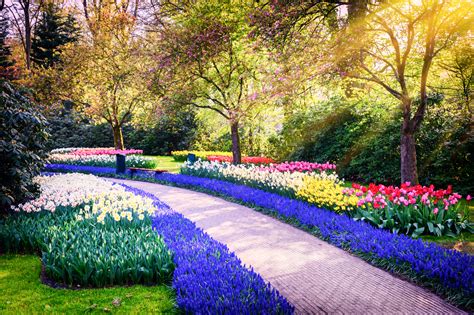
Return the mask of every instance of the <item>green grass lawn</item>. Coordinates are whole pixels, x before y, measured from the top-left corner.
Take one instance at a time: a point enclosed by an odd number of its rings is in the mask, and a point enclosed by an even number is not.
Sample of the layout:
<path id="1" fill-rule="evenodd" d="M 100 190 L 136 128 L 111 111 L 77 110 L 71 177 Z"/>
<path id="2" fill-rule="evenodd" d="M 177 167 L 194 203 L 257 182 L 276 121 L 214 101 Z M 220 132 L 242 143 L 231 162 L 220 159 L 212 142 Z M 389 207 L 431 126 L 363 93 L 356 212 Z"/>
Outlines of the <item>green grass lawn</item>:
<path id="1" fill-rule="evenodd" d="M 161 170 L 165 170 L 171 173 L 179 173 L 180 168 L 183 163 L 183 162 L 175 162 L 172 156 L 146 156 L 148 157 L 152 157 L 156 159 L 157 164 L 156 168 Z"/>
<path id="2" fill-rule="evenodd" d="M 455 249 L 469 254 L 474 255 L 474 235 L 468 232 L 464 232 L 454 238 L 445 236 L 440 237 L 429 235 L 425 235 L 420 237 L 425 241 L 434 242 L 443 247 L 451 249 Z"/>
<path id="3" fill-rule="evenodd" d="M 32 313 L 140 313 L 160 313 L 173 314 L 177 313 L 174 301 L 175 296 L 171 288 L 167 286 L 137 286 L 100 289 L 69 290 L 65 289 L 54 289 L 41 283 L 40 278 L 41 265 L 39 257 L 30 255 L 25 256 L 15 255 L 0 256 L 0 313 L 5 314 Z"/>

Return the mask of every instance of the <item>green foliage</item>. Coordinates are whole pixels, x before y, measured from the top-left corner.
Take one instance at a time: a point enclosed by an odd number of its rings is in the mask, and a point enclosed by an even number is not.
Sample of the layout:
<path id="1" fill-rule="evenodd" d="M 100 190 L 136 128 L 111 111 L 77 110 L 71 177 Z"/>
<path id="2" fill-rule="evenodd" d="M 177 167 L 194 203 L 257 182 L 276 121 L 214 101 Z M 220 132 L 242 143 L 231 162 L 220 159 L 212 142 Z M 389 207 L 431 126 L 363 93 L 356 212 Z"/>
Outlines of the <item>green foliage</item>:
<path id="1" fill-rule="evenodd" d="M 35 29 L 34 37 L 32 41 L 32 59 L 37 65 L 48 68 L 61 61 L 60 56 L 62 46 L 77 41 L 79 34 L 79 29 L 73 15 L 69 14 L 64 17 L 58 6 L 51 2 L 46 4 L 44 10 L 40 13 L 40 18 Z"/>
<path id="2" fill-rule="evenodd" d="M 8 82 L 0 80 L 0 165 L 2 166 L 0 170 L 1 185 L 0 192 L 0 208 L 6 210 L 12 203 L 19 203 L 34 197 L 38 188 L 32 181 L 33 177 L 39 174 L 42 166 L 45 155 L 45 146 L 47 138 L 46 127 L 47 123 L 44 117 L 35 108 L 35 106 L 28 96 L 25 91 L 16 88 Z"/>
<path id="3" fill-rule="evenodd" d="M 363 183 L 371 182 L 398 185 L 400 181 L 400 135 L 401 115 L 392 115 L 390 111 L 381 111 L 382 106 L 375 103 L 353 104 L 334 99 L 317 105 L 308 110 L 296 113 L 288 117 L 278 137 L 272 139 L 275 154 L 282 160 L 303 160 L 319 162 L 337 162 L 337 171 L 341 178 Z M 438 105 L 429 107 L 420 131 L 416 134 L 419 178 L 421 184 L 433 184 L 439 187 L 453 185 L 455 191 L 465 194 L 474 192 L 474 187 L 472 177 L 474 173 L 473 149 L 474 139 L 470 133 L 470 122 L 462 107 L 444 102 Z"/>
<path id="4" fill-rule="evenodd" d="M 113 138 L 111 134 L 111 127 L 107 124 L 101 124 L 95 125 L 78 113 L 73 108 L 73 103 L 66 101 L 62 103 L 64 107 L 48 116 L 50 137 L 47 145 L 49 149 L 72 147 L 113 147 Z"/>
<path id="5" fill-rule="evenodd" d="M 9 21 L 7 17 L 2 15 L 1 17 L 0 15 L 0 66 L 3 67 L 7 67 L 13 65 L 13 62 L 10 60 L 11 56 L 11 50 L 9 46 L 8 46 L 6 42 L 8 34 Z"/>
<path id="6" fill-rule="evenodd" d="M 426 119 L 419 132 L 417 140 L 419 144 L 417 148 L 419 153 L 420 182 L 427 184 L 434 184 L 442 187 L 452 184 L 456 190 L 465 193 L 474 193 L 474 136 L 472 132 L 472 118 L 461 108 L 454 104 L 446 104 L 429 109 Z"/>
<path id="7" fill-rule="evenodd" d="M 11 79 L 14 78 L 12 66 L 15 64 L 12 58 L 12 54 L 11 49 L 7 43 L 7 38 L 9 34 L 8 30 L 9 26 L 9 19 L 7 15 L 3 13 L 0 13 L 0 77 Z"/>
<path id="8" fill-rule="evenodd" d="M 60 313 L 65 314 L 90 313 L 95 314 L 102 314 L 107 312 L 118 313 L 141 313 L 176 314 L 177 310 L 174 304 L 175 297 L 172 289 L 166 285 L 156 286 L 131 286 L 100 289 L 60 290 L 44 285 L 41 281 L 39 276 L 41 272 L 41 260 L 36 256 L 2 255 L 0 259 L 0 293 L 0 312 L 4 314 Z"/>
<path id="9" fill-rule="evenodd" d="M 360 141 L 365 146 L 356 155 L 349 158 L 346 165 L 341 165 L 338 171 L 341 177 L 357 182 L 368 183 L 372 182 L 390 184 L 400 184 L 400 139 L 399 132 L 401 123 L 401 119 L 393 119 L 392 121 L 388 121 L 386 127 L 376 133 L 374 137 L 366 139 L 363 137 L 352 141 Z"/>
<path id="10" fill-rule="evenodd" d="M 35 213 L 16 213 L 7 217 L 0 225 L 0 249 L 6 253 L 32 253 L 41 252 L 43 263 L 47 277 L 60 283 L 72 286 L 76 285 L 92 287 L 101 287 L 115 285 L 170 283 L 174 268 L 173 257 L 161 237 L 152 230 L 150 219 L 141 220 L 135 219 L 131 222 L 122 220 L 118 222 L 107 220 L 102 224 L 97 222 L 96 217 L 88 219 L 78 220 L 76 216 L 82 206 L 73 208 L 69 207 L 58 207 L 55 212 L 43 211 Z"/>
<path id="11" fill-rule="evenodd" d="M 7 217 L 4 221 L 0 221 L 0 253 L 37 253 L 46 250 L 51 238 L 51 232 L 58 229 L 58 227 L 70 224 L 74 219 L 74 215 L 70 208 L 58 207 L 54 213 L 48 211 L 44 211 L 36 213 L 13 214 Z"/>
<path id="12" fill-rule="evenodd" d="M 412 205 L 408 206 L 400 205 L 402 206 L 388 206 L 384 209 L 376 209 L 372 207 L 368 209 L 364 209 L 357 207 L 354 213 L 349 213 L 357 220 L 366 221 L 380 228 L 388 229 L 395 233 L 403 233 L 415 238 L 423 234 L 430 235 L 455 237 L 464 231 L 474 232 L 472 225 L 468 221 L 468 213 L 461 213 L 458 208 L 451 208 L 446 210 L 441 205 L 437 214 L 433 213 L 432 208 L 419 203 L 416 207 Z"/>
<path id="13" fill-rule="evenodd" d="M 197 123 L 194 112 L 190 111 L 184 111 L 175 113 L 164 113 L 148 126 L 141 126 L 125 125 L 123 129 L 124 141 L 127 148 L 142 149 L 146 155 L 166 155 L 175 150 L 187 149 L 195 139 Z M 48 142 L 48 148 L 51 149 L 69 147 L 113 147 L 114 144 L 110 126 L 107 124 L 94 124 L 73 109 L 71 102 L 65 102 L 64 108 L 49 117 L 49 125 L 51 136 Z"/>
<path id="14" fill-rule="evenodd" d="M 80 221 L 70 225 L 66 225 L 61 229 L 52 232 L 51 239 L 42 255 L 42 259 L 46 274 L 53 280 L 70 285 L 101 287 L 113 285 L 170 283 L 174 268 L 172 255 L 160 237 L 152 230 L 151 225 L 131 227 L 104 225 Z"/>
<path id="15" fill-rule="evenodd" d="M 131 147 L 143 150 L 145 154 L 154 155 L 169 155 L 172 151 L 185 149 L 189 147 L 196 137 L 196 130 L 198 123 L 196 120 L 194 111 L 184 110 L 175 113 L 169 112 L 162 113 L 151 126 L 142 126 L 134 127 L 129 125 L 124 127 L 124 141 Z"/>

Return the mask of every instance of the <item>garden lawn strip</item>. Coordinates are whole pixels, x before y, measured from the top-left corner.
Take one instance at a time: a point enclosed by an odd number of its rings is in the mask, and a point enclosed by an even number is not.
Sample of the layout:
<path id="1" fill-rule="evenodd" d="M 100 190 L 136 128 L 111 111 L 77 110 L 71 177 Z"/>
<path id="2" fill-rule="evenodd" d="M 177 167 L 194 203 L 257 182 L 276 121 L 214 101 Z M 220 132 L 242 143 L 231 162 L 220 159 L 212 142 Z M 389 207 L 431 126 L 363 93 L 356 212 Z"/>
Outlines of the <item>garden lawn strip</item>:
<path id="1" fill-rule="evenodd" d="M 243 262 L 251 266 L 285 296 L 296 308 L 296 312 L 361 313 L 464 313 L 427 290 L 400 279 L 307 233 L 245 207 L 203 194 L 157 184 L 116 179 L 110 179 L 116 182 L 124 183 L 153 194 L 190 219 L 215 239 L 227 245 Z M 331 242 L 340 246 L 357 245 L 359 251 L 366 249 L 368 253 L 380 251 L 391 255 L 392 259 L 398 259 L 389 252 L 396 249 L 396 245 L 405 242 L 417 245 L 422 254 L 425 247 L 432 250 L 431 245 L 395 235 L 390 240 L 390 233 L 349 219 L 324 210 L 319 209 L 318 213 L 322 220 L 329 220 L 321 228 Z M 271 208 L 268 203 L 272 203 L 273 207 L 297 207 L 308 212 L 308 204 L 246 187 L 214 180 L 206 180 L 213 183 L 215 191 L 218 187 L 228 189 L 227 193 L 235 198 L 244 198 L 248 202 L 260 203 L 266 203 L 267 208 Z M 203 179 L 180 175 L 159 175 L 159 179 L 191 184 L 193 180 L 203 182 Z M 472 262 L 468 256 L 453 256 L 461 261 L 446 261 L 446 263 Z M 351 243 L 352 234 L 358 231 L 359 243 Z M 331 229 L 346 227 L 347 232 L 331 233 Z M 414 260 L 418 259 L 407 247 L 406 253 Z M 471 265 L 462 265 L 468 273 Z M 345 220 L 342 227 L 338 218 Z M 405 263 L 398 257 L 400 265 Z M 449 256 L 451 252 L 443 251 Z"/>
<path id="2" fill-rule="evenodd" d="M 270 285 L 265 283 L 261 276 L 243 266 L 239 258 L 224 245 L 216 241 L 190 221 L 181 215 L 170 209 L 154 217 L 152 224 L 154 228 L 164 239 L 168 247 L 173 251 L 176 267 L 173 277 L 172 285 L 176 292 L 176 299 L 178 307 L 187 313 L 208 314 L 292 314 L 294 310 L 293 306 Z M 122 185 L 135 194 L 153 199 L 155 207 L 162 209 L 167 206 L 155 196 L 128 185 Z"/>
<path id="3" fill-rule="evenodd" d="M 172 289 L 167 285 L 153 286 L 145 286 L 139 285 L 98 289 L 85 289 L 77 290 L 55 289 L 43 284 L 40 279 L 41 261 L 39 257 L 31 255 L 0 255 L 0 303 L 0 314 L 40 314 L 44 313 L 63 314 L 73 314 L 90 313 L 94 314 L 113 313 L 124 313 L 147 314 L 151 313 L 166 314 L 179 314 L 179 310 L 175 306 L 175 295 Z"/>

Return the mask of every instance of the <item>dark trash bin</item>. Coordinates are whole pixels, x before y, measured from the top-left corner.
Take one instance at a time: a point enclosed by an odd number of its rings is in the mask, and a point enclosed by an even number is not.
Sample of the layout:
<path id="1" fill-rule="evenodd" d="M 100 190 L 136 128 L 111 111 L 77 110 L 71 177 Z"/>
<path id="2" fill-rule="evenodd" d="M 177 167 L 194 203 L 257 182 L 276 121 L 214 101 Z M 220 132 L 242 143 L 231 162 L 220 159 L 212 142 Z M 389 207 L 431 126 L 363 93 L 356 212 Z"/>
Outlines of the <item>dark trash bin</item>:
<path id="1" fill-rule="evenodd" d="M 126 155 L 124 154 L 116 154 L 116 174 L 125 174 L 126 168 Z"/>
<path id="2" fill-rule="evenodd" d="M 187 157 L 187 161 L 192 164 L 195 162 L 196 162 L 196 155 L 192 153 L 189 153 Z"/>

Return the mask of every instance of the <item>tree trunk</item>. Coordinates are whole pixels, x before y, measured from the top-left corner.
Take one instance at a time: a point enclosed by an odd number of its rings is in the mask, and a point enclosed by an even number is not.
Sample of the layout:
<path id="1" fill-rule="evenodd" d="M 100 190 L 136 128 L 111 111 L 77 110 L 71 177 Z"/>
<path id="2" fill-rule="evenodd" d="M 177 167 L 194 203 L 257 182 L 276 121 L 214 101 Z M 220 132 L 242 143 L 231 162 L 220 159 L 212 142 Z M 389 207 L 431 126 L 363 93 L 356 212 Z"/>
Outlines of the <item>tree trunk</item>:
<path id="1" fill-rule="evenodd" d="M 401 183 L 409 182 L 412 184 L 418 184 L 417 163 L 416 151 L 415 140 L 413 132 L 407 132 L 402 129 L 400 150 L 401 156 Z"/>
<path id="2" fill-rule="evenodd" d="M 232 145 L 233 163 L 236 164 L 240 164 L 241 162 L 241 155 L 240 142 L 239 129 L 239 125 L 238 121 L 231 120 L 231 131 Z"/>
<path id="3" fill-rule="evenodd" d="M 25 5 L 24 13 L 25 25 L 25 53 L 27 70 L 31 68 L 31 33 L 32 31 L 30 19 L 30 14 L 29 9 L 30 11 L 30 7 L 29 5 Z"/>
<path id="4" fill-rule="evenodd" d="M 368 10 L 368 5 L 369 1 L 367 0 L 349 0 L 348 3 L 348 17 L 349 23 L 353 22 L 357 22 L 358 19 L 363 17 L 367 14 Z"/>
<path id="5" fill-rule="evenodd" d="M 114 125 L 116 126 L 112 126 L 114 139 L 114 143 L 115 149 L 119 150 L 123 150 L 124 148 L 124 144 L 122 130 L 121 126 L 120 126 Z"/>

